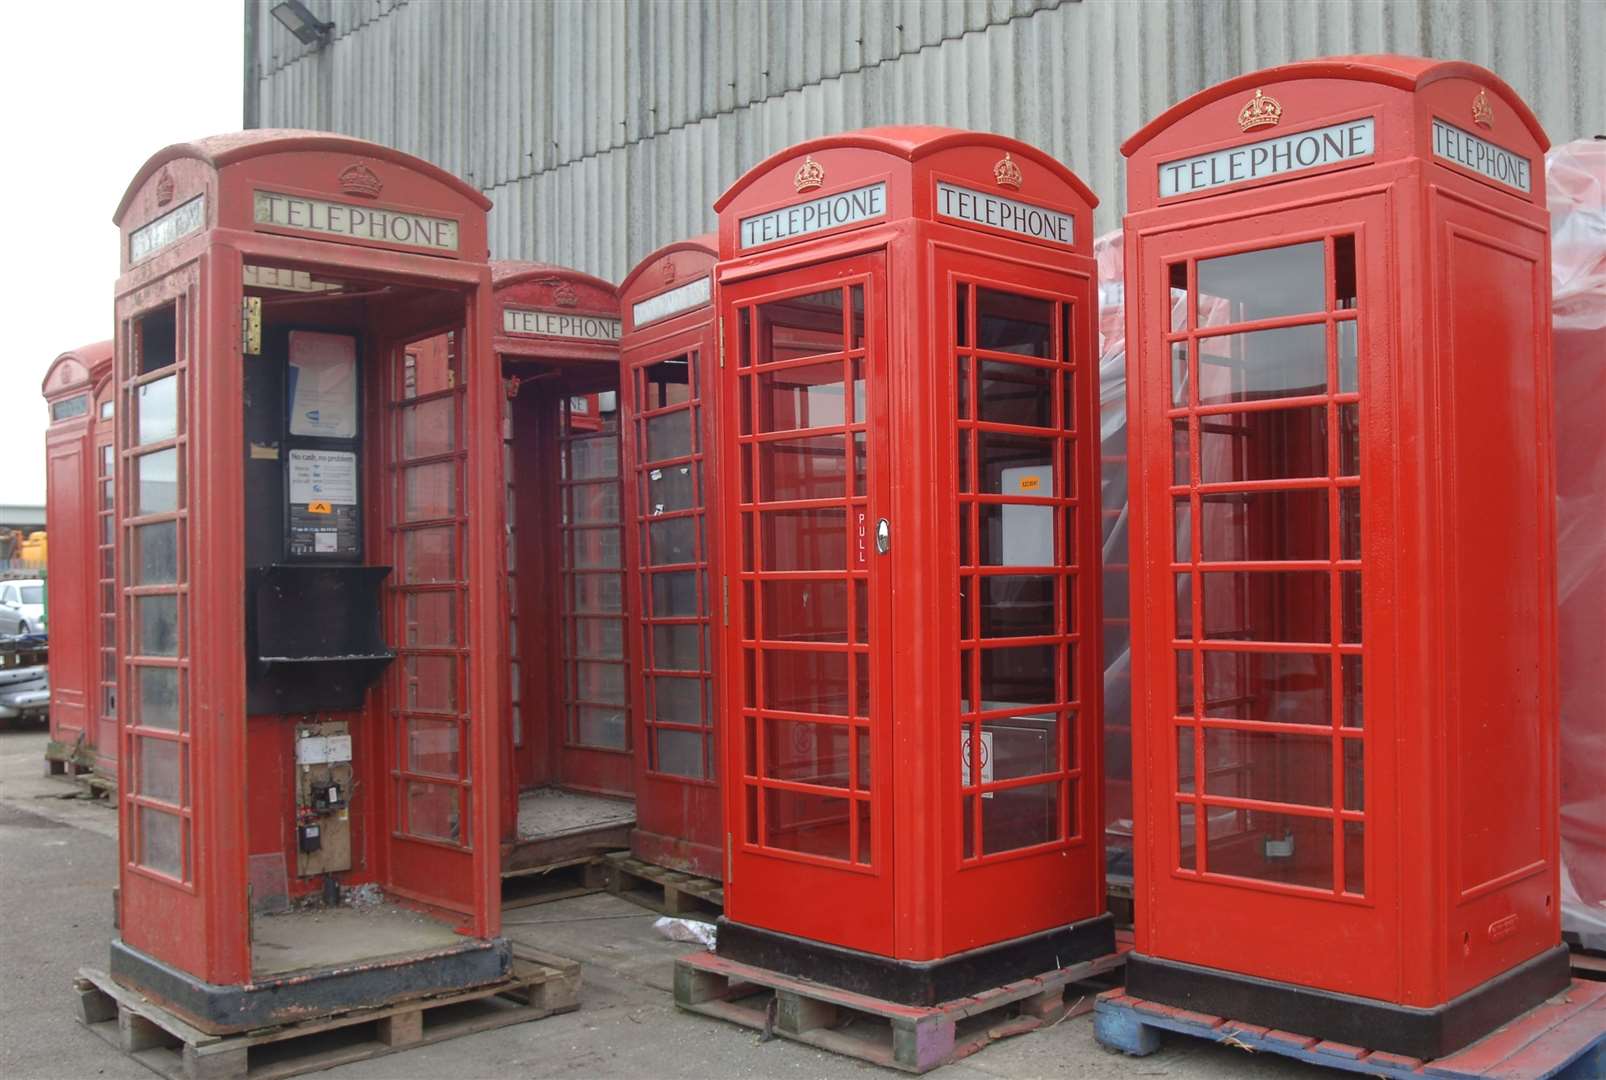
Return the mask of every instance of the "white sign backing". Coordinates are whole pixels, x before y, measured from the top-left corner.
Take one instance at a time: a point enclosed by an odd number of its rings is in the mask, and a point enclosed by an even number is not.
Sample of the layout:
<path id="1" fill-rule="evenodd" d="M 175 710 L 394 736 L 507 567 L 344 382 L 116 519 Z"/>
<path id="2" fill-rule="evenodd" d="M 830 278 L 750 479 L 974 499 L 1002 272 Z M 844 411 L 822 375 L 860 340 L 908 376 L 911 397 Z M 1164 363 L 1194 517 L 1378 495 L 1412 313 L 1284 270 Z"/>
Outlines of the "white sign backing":
<path id="1" fill-rule="evenodd" d="M 1028 237 L 1069 246 L 1074 243 L 1074 219 L 1072 215 L 993 194 L 941 182 L 937 186 L 937 215 L 955 220 L 992 227 Z"/>
<path id="2" fill-rule="evenodd" d="M 1162 163 L 1158 166 L 1160 198 L 1165 198 L 1194 193 L 1222 186 L 1366 158 L 1375 152 L 1375 123 L 1373 117 L 1365 117 L 1317 129 L 1278 136 L 1183 159 Z"/>

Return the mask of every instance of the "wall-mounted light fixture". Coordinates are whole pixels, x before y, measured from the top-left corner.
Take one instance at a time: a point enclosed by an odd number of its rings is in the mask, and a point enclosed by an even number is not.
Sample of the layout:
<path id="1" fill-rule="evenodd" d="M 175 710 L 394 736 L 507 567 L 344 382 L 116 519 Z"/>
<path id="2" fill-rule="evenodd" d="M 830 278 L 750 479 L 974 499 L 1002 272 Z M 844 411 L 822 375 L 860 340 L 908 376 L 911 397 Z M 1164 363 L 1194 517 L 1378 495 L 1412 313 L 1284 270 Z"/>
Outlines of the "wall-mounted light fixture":
<path id="1" fill-rule="evenodd" d="M 328 43 L 335 23 L 322 21 L 299 0 L 282 0 L 271 8 L 272 16 L 303 44 L 321 46 Z"/>

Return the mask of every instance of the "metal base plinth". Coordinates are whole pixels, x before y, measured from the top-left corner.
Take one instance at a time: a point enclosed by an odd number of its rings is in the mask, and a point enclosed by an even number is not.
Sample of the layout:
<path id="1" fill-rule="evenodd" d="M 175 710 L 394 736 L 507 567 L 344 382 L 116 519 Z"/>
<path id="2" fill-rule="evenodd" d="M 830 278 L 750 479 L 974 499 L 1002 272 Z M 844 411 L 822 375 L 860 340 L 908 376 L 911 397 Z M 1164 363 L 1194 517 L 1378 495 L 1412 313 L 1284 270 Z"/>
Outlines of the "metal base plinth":
<path id="1" fill-rule="evenodd" d="M 718 920 L 717 955 L 723 958 L 819 983 L 839 989 L 905 1005 L 932 1006 L 1116 952 L 1113 918 L 1105 913 L 1086 920 L 933 961 L 907 961 L 822 943 L 737 923 L 723 917 Z"/>
<path id="2" fill-rule="evenodd" d="M 209 983 L 146 954 L 117 939 L 111 943 L 110 974 L 117 983 L 140 992 L 208 1033 L 224 1034 L 308 1019 L 346 1010 L 374 1007 L 443 992 L 471 988 L 505 979 L 511 967 L 511 948 L 505 937 L 468 940 L 451 947 L 377 958 L 336 967 L 286 972 L 246 984 L 221 985 Z"/>
<path id="3" fill-rule="evenodd" d="M 1136 998 L 1325 1040 L 1429 1060 L 1444 1056 L 1466 1046 L 1566 988 L 1571 980 L 1566 946 L 1557 946 L 1445 1003 L 1432 1008 L 1418 1008 L 1140 955 L 1136 951 L 1127 955 L 1126 992 Z"/>

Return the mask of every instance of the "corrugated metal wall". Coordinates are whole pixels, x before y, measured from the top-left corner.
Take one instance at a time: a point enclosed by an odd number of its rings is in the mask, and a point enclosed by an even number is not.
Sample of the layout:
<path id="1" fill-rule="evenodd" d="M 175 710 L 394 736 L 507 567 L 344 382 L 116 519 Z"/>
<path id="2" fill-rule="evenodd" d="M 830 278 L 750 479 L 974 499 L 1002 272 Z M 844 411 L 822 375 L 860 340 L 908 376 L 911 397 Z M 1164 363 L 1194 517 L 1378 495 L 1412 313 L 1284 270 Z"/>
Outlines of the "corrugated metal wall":
<path id="1" fill-rule="evenodd" d="M 712 199 L 754 162 L 805 137 L 877 124 L 919 121 L 995 131 L 1036 144 L 1070 164 L 1100 195 L 1099 230 L 1115 227 L 1124 201 L 1120 140 L 1174 101 L 1231 75 L 1297 59 L 1346 53 L 1395 52 L 1472 60 L 1496 71 L 1526 97 L 1557 143 L 1606 131 L 1606 0 L 863 0 L 307 0 L 310 8 L 336 25 L 330 45 L 315 51 L 303 47 L 267 13 L 273 0 L 246 0 L 247 126 L 319 127 L 381 141 L 431 160 L 482 187 L 496 203 L 491 230 L 493 254 L 563 263 L 616 281 L 655 246 L 712 228 Z"/>

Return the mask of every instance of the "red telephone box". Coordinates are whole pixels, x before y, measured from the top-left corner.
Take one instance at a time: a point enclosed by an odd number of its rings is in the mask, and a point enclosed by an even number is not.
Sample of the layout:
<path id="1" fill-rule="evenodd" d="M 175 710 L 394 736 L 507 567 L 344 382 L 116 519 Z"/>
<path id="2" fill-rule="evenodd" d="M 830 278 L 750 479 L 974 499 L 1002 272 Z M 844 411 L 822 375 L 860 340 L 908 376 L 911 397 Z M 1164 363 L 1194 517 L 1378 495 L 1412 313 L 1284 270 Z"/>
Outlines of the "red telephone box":
<path id="1" fill-rule="evenodd" d="M 710 586 L 720 573 L 711 549 L 707 510 L 718 503 L 710 490 L 717 474 L 713 458 L 717 357 L 712 282 L 718 256 L 715 236 L 706 236 L 662 247 L 642 260 L 621 285 L 621 406 L 628 607 L 631 614 L 630 728 L 636 741 L 636 826 L 631 835 L 631 851 L 649 862 L 717 879 L 723 877 L 723 833 L 714 724 L 716 673 L 710 618 L 714 608 Z"/>
<path id="2" fill-rule="evenodd" d="M 573 270 L 531 263 L 494 263 L 496 323 L 494 368 L 505 389 L 507 629 L 509 682 L 508 781 L 502 808 L 504 874 L 540 868 L 627 846 L 633 820 L 634 745 L 627 717 L 629 679 L 620 493 L 619 348 L 620 325 L 617 292 L 609 283 Z"/>
<path id="3" fill-rule="evenodd" d="M 112 976 L 219 1032 L 498 980 L 510 966 L 500 927 L 497 863 L 503 690 L 499 516 L 469 512 L 501 499 L 500 381 L 483 377 L 493 328 L 483 195 L 429 163 L 365 141 L 308 132 L 250 131 L 165 148 L 140 168 L 115 214 L 123 242 L 116 302 L 116 578 L 121 741 L 120 938 L 112 943 Z"/>
<path id="4" fill-rule="evenodd" d="M 1041 151 L 1001 136 L 925 127 L 880 128 L 805 142 L 754 167 L 720 198 L 718 294 L 724 336 L 720 373 L 720 604 L 723 635 L 723 781 L 729 847 L 720 955 L 905 1002 L 934 1003 L 1114 950 L 1104 904 L 1099 781 L 1099 539 L 1094 266 L 1090 255 L 1092 195 L 1075 175 Z"/>
<path id="5" fill-rule="evenodd" d="M 110 579 L 113 555 L 110 375 L 113 342 L 103 341 L 61 354 L 52 364 L 41 387 L 51 415 L 46 437 L 46 532 L 50 539 L 46 573 L 50 654 L 49 746 L 46 753 L 50 761 L 92 770 L 108 779 L 116 776 L 115 662 L 107 651 L 114 645 L 114 597 Z"/>
<path id="6" fill-rule="evenodd" d="M 1379 55 L 1297 63 L 1233 79 L 1177 104 L 1130 139 L 1126 231 L 1137 855 L 1137 949 L 1126 965 L 1132 995 L 1351 1044 L 1429 1059 L 1461 1046 L 1568 985 L 1568 961 L 1558 942 L 1556 665 L 1548 250 L 1542 130 L 1525 104 L 1492 73 L 1468 64 Z"/>

